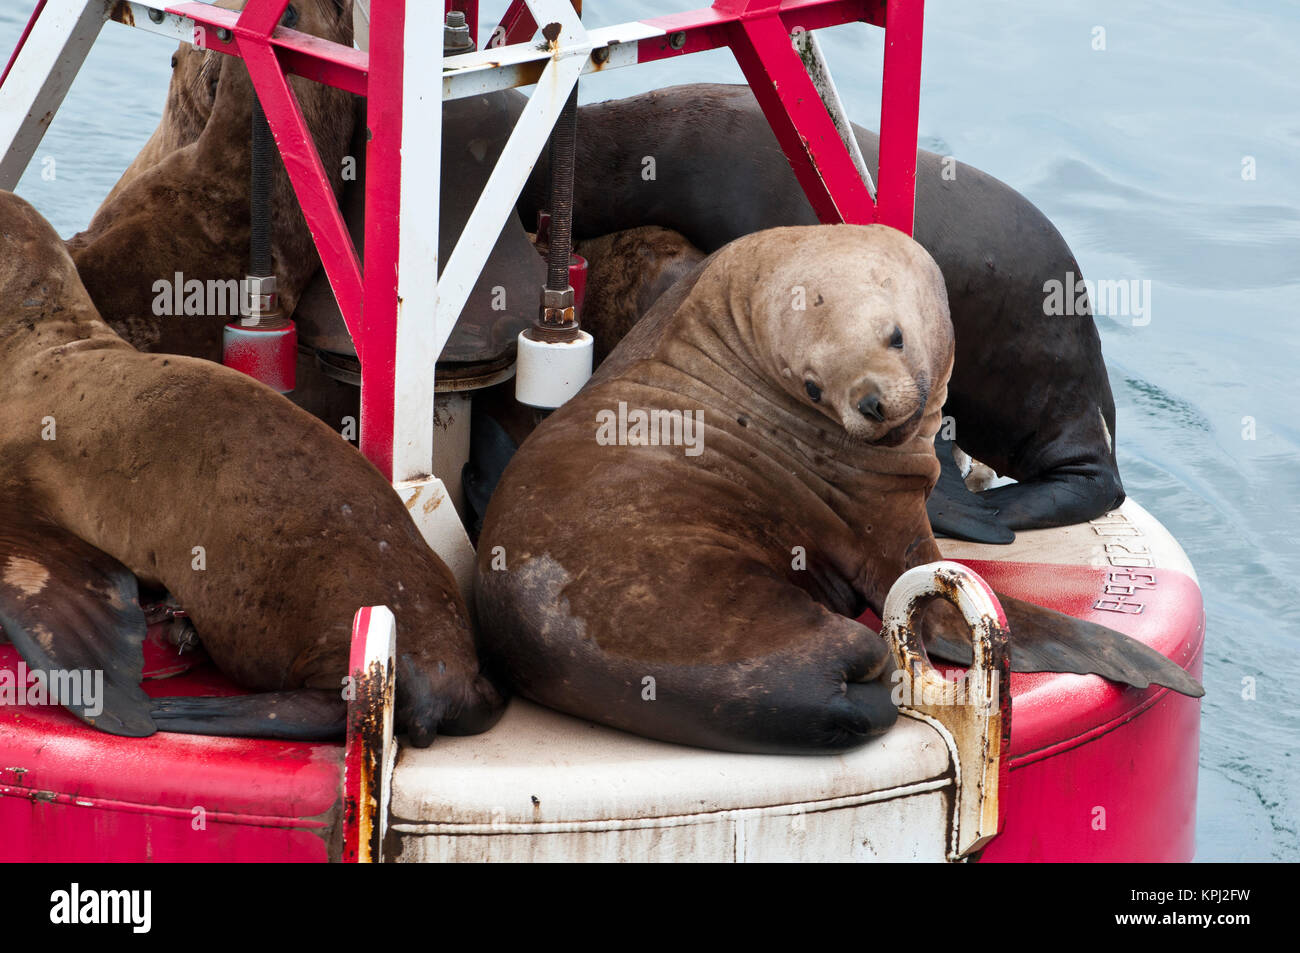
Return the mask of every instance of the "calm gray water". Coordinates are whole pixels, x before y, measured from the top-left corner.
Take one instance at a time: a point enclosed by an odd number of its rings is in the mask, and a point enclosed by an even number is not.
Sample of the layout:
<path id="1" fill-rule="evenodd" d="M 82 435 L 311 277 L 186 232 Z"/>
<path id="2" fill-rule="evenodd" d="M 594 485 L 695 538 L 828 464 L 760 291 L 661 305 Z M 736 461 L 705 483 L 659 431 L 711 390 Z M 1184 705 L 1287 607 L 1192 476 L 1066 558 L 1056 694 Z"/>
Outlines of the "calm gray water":
<path id="1" fill-rule="evenodd" d="M 1131 317 L 1098 318 L 1118 411 L 1117 439 L 1125 487 L 1177 536 L 1198 570 L 1208 612 L 1199 802 L 1199 860 L 1300 859 L 1300 691 L 1297 513 L 1300 494 L 1300 433 L 1294 340 L 1300 268 L 1300 6 L 1272 1 L 1065 2 L 929 0 L 921 117 L 922 146 L 980 167 L 1016 187 L 1045 210 L 1071 244 L 1087 277 L 1151 282 L 1149 322 L 1136 327 Z M 172 48 L 168 41 L 109 23 L 37 156 L 54 164 L 35 162 L 18 189 L 66 235 L 81 228 L 151 132 L 162 110 Z M 875 128 L 879 110 L 880 31 L 856 24 L 823 33 L 823 43 L 851 117 Z M 743 81 L 726 52 L 602 75 L 585 83 L 583 101 L 606 99 L 685 81 Z M 649 2 L 587 2 L 587 23 L 602 25 L 693 7 L 692 0 Z M 8 57 L 33 0 L 0 0 L 0 55 Z M 484 3 L 484 20 L 493 23 L 505 3 Z M 1254 699 L 1243 698 L 1245 679 L 1255 679 Z M 1242 176 L 1251 156 L 1255 177 Z"/>

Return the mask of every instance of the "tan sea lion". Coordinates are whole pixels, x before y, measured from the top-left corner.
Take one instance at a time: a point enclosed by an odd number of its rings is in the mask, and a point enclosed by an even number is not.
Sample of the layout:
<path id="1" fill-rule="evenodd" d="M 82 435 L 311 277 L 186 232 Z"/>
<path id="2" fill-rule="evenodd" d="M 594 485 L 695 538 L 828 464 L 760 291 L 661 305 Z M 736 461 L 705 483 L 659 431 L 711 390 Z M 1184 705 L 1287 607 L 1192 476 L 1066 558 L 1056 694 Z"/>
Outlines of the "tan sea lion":
<path id="1" fill-rule="evenodd" d="M 73 707 L 75 713 L 112 734 L 147 735 L 156 730 L 324 739 L 341 733 L 352 616 L 363 605 L 388 605 L 396 615 L 398 632 L 397 723 L 415 745 L 427 745 L 437 732 L 468 733 L 489 727 L 503 703 L 479 669 L 467 612 L 448 567 L 427 547 L 399 498 L 379 472 L 326 425 L 242 373 L 196 358 L 138 353 L 101 319 L 56 233 L 28 203 L 0 192 L 0 625 L 33 670 L 105 670 L 106 697 L 102 714 Z M 209 656 L 222 672 L 256 694 L 232 698 L 147 699 L 140 689 L 144 619 L 136 600 L 137 580 L 166 587 L 188 612 Z"/>
<path id="2" fill-rule="evenodd" d="M 565 712 L 664 740 L 737 751 L 804 752 L 846 750 L 893 723 L 886 645 L 856 619 L 868 606 L 879 614 L 889 587 L 907 568 L 939 559 L 924 503 L 940 472 L 933 448 L 955 349 L 942 275 L 930 255 L 904 234 L 879 225 L 780 228 L 739 239 L 713 255 L 667 293 L 612 353 L 581 392 L 538 427 L 507 467 L 488 508 L 478 549 L 475 606 L 491 663 L 523 694 Z M 1153 681 L 1195 695 L 1203 691 L 1182 669 L 1144 645 L 1105 628 L 1002 597 L 1011 632 L 1013 669 L 1090 672 L 1143 688 Z M 937 611 L 923 625 L 934 655 L 969 657 L 969 642 Z"/>
<path id="3" fill-rule="evenodd" d="M 228 305 L 218 314 L 159 314 L 157 281 L 173 283 L 178 272 L 185 282 L 229 282 L 244 278 L 249 266 L 250 131 L 254 94 L 243 60 L 182 43 L 173 57 L 173 72 L 163 116 L 154 134 L 97 211 L 88 227 L 66 242 L 85 285 L 104 320 L 128 342 L 139 349 L 221 360 L 222 327 L 233 316 Z M 282 162 L 275 158 L 272 195 L 272 254 L 282 311 L 292 314 L 301 293 L 319 266 L 319 258 Z M 293 76 L 290 81 L 337 196 L 343 187 L 343 160 L 352 138 L 355 115 L 351 93 Z M 352 41 L 352 0 L 294 0 L 282 18 L 281 25 L 350 46 Z M 220 7 L 242 9 L 242 0 L 221 0 Z"/>

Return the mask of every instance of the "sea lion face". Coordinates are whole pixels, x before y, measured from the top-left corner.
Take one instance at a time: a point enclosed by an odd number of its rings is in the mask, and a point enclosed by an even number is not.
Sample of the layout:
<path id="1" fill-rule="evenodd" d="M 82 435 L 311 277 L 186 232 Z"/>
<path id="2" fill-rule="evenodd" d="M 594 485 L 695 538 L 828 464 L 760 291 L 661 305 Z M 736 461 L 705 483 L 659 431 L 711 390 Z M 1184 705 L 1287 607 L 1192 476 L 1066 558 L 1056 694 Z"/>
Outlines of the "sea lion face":
<path id="1" fill-rule="evenodd" d="M 901 444 L 916 434 L 937 387 L 941 392 L 950 369 L 954 342 L 942 278 L 936 264 L 921 247 L 901 233 L 883 226 L 839 226 L 819 236 L 819 255 L 809 256 L 807 242 L 800 242 L 800 259 L 782 263 L 765 282 L 761 308 L 755 310 L 755 335 L 764 327 L 781 386 L 794 400 L 836 422 L 852 440 L 889 448 Z"/>
<path id="2" fill-rule="evenodd" d="M 196 140 L 211 116 L 216 97 L 223 64 L 231 59 L 227 55 L 182 42 L 171 58 L 172 78 L 169 86 L 167 104 L 168 117 L 175 126 L 180 145 Z M 351 35 L 352 0 L 292 0 L 279 21 L 281 26 L 316 36 L 337 40 Z M 245 0 L 219 0 L 215 5 L 228 10 L 242 10 Z"/>

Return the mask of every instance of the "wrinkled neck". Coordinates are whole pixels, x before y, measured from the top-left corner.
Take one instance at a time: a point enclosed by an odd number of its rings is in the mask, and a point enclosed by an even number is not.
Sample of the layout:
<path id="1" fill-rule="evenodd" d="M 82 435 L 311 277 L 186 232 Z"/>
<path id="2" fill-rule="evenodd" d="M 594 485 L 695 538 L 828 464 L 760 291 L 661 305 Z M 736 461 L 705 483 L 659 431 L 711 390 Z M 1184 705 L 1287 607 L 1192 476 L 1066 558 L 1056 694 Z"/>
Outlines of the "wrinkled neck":
<path id="1" fill-rule="evenodd" d="M 874 446 L 854 439 L 839 424 L 787 392 L 780 384 L 780 370 L 761 328 L 756 327 L 745 302 L 730 294 L 727 308 L 690 301 L 679 313 L 679 333 L 664 336 L 660 356 L 675 367 L 689 371 L 699 385 L 726 401 L 729 413 L 760 418 L 772 426 L 752 435 L 768 456 L 795 464 L 804 483 L 822 486 L 837 512 L 850 524 L 859 518 L 862 506 L 877 506 L 881 492 L 915 492 L 924 497 L 938 479 L 939 468 L 933 440 L 940 427 L 947 393 L 947 370 L 932 387 L 917 432 L 895 447 Z"/>

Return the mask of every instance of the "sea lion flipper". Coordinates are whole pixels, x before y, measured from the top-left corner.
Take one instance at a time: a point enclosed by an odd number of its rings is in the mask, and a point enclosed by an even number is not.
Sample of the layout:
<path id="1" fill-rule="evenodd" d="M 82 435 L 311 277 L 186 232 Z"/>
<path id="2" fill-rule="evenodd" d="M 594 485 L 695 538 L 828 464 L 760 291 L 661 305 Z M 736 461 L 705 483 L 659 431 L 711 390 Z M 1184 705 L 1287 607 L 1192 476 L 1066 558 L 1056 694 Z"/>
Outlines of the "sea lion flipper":
<path id="1" fill-rule="evenodd" d="M 267 738 L 301 741 L 327 741 L 341 739 L 346 728 L 347 703 L 337 690 L 300 689 L 288 691 L 224 697 L 165 697 L 153 699 L 151 715 L 160 732 Z"/>
<path id="2" fill-rule="evenodd" d="M 998 595 L 1010 628 L 1011 669 L 1015 672 L 1070 672 L 1080 674 L 1096 674 L 1115 682 L 1145 688 L 1154 683 L 1192 697 L 1204 696 L 1204 688 L 1181 667 L 1160 653 L 1138 641 L 1109 628 L 1005 596 Z M 964 626 L 936 625 L 935 616 L 927 614 L 923 626 L 923 636 L 927 652 L 933 657 L 958 664 L 971 665 L 972 652 Z"/>
<path id="3" fill-rule="evenodd" d="M 32 673 L 44 673 L 49 701 L 62 703 L 72 714 L 105 732 L 131 737 L 151 736 L 156 730 L 148 711 L 149 701 L 142 689 L 143 641 L 148 626 L 138 602 L 137 578 L 120 562 L 49 520 L 36 517 L 12 503 L 0 508 L 0 624 Z"/>
<path id="4" fill-rule="evenodd" d="M 1124 494 L 1116 476 L 1098 465 L 1087 465 L 1079 472 L 1054 472 L 1029 482 L 1018 483 L 986 490 L 977 496 L 988 505 L 995 506 L 1005 524 L 1015 530 L 1057 527 L 1085 522 L 1109 511 L 1124 501 Z"/>
<path id="5" fill-rule="evenodd" d="M 488 504 L 502 475 L 517 449 L 515 442 L 500 423 L 487 413 L 472 414 L 470 450 L 469 458 L 462 470 L 462 484 L 472 519 L 473 537 L 477 539 Z"/>
<path id="6" fill-rule="evenodd" d="M 968 489 L 952 454 L 953 442 L 936 437 L 935 450 L 941 467 L 939 479 L 927 500 L 926 508 L 933 532 L 938 535 L 980 543 L 1007 544 L 1014 541 L 1016 533 L 999 519 L 999 511 L 984 496 L 975 494 Z"/>
<path id="7" fill-rule="evenodd" d="M 1159 652 L 1136 640 L 1109 628 L 1005 596 L 998 596 L 1011 628 L 1012 671 L 1062 671 L 1098 674 L 1110 680 L 1144 688 L 1153 682 L 1192 697 L 1204 696 L 1204 688 L 1182 668 Z"/>

